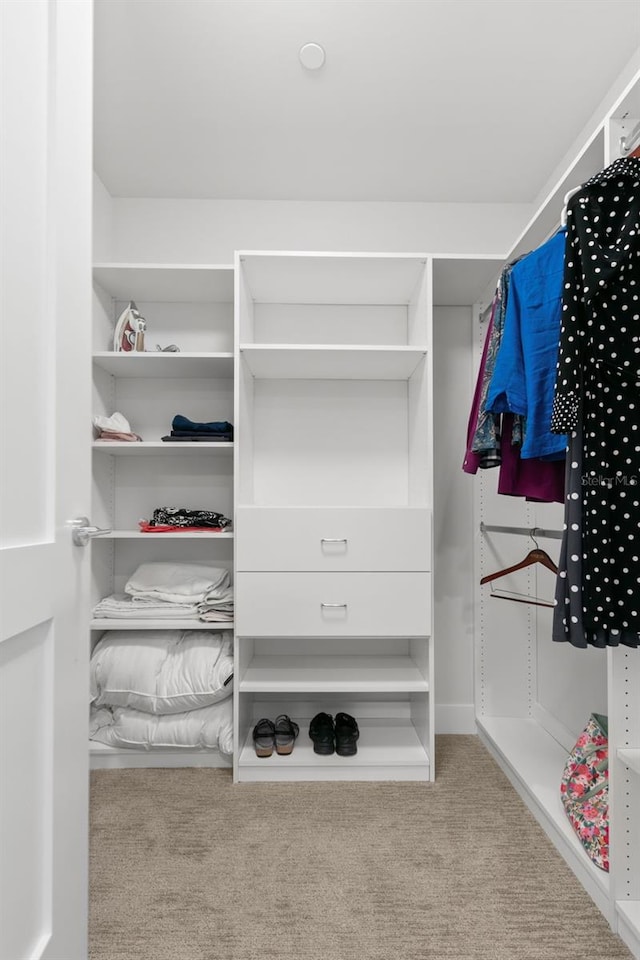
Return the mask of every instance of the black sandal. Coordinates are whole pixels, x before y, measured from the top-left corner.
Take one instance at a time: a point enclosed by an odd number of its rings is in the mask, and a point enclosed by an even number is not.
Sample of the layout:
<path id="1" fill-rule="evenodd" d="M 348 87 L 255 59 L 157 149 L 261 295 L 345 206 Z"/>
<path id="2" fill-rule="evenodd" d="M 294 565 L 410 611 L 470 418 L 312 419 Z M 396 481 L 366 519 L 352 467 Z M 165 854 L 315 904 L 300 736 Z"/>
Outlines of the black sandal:
<path id="1" fill-rule="evenodd" d="M 286 715 L 281 715 L 276 718 L 274 728 L 276 753 L 280 755 L 288 755 L 292 753 L 295 741 L 299 733 L 299 726 Z"/>
<path id="2" fill-rule="evenodd" d="M 272 755 L 275 743 L 275 728 L 273 722 L 267 718 L 263 718 L 258 721 L 254 727 L 253 732 L 253 737 L 255 752 L 258 757 L 269 757 Z"/>

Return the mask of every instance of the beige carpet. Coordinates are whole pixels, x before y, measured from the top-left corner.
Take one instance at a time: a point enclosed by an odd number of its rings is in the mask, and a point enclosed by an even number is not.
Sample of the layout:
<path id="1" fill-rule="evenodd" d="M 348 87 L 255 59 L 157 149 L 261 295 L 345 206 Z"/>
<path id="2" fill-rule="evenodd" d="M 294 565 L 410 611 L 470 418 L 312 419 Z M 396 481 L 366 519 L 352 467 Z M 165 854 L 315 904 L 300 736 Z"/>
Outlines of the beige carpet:
<path id="1" fill-rule="evenodd" d="M 102 771 L 92 773 L 90 960 L 463 960 L 627 960 L 631 955 L 609 927 L 476 737 L 439 736 L 436 784 L 331 783 L 233 786 L 228 771 L 198 769 Z"/>

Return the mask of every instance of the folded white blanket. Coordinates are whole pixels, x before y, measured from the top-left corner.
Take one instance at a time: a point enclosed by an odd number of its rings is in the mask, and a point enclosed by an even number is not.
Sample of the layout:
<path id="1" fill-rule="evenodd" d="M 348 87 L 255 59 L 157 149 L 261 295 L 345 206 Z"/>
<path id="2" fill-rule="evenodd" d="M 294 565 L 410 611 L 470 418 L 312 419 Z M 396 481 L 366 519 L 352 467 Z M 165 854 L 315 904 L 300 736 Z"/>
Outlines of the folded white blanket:
<path id="1" fill-rule="evenodd" d="M 125 585 L 125 593 L 136 599 L 159 600 L 171 603 L 191 603 L 196 604 L 219 599 L 224 596 L 230 578 L 228 570 L 195 563 L 149 562 L 140 565 Z"/>
<path id="2" fill-rule="evenodd" d="M 94 618 L 117 619 L 199 619 L 198 605 L 187 603 L 168 603 L 164 601 L 158 601 L 139 599 L 134 599 L 124 594 L 114 594 L 101 600 L 94 609 L 93 614 Z"/>
<path id="3" fill-rule="evenodd" d="M 105 707 L 91 709 L 89 738 L 115 747 L 146 748 L 184 748 L 217 749 L 225 755 L 232 755 L 233 749 L 232 701 L 231 697 L 206 707 L 172 715 L 154 715 L 128 708 L 118 707 L 112 710 Z"/>
<path id="4" fill-rule="evenodd" d="M 159 630 L 114 630 L 103 636 L 95 647 L 90 660 L 91 700 L 94 706 L 127 707 L 153 714 L 174 714 L 208 706 L 230 696 L 233 671 L 233 657 L 230 637 L 212 631 L 163 629 Z"/>

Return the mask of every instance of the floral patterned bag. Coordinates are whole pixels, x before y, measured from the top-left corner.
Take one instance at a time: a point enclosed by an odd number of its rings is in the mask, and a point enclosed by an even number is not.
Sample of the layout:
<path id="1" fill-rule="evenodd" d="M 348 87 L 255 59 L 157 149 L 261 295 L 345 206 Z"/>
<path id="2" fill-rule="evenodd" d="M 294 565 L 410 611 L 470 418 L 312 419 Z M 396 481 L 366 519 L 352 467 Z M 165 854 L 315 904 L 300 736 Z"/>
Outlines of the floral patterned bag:
<path id="1" fill-rule="evenodd" d="M 609 872 L 608 761 L 608 717 L 592 714 L 586 727 L 578 739 L 565 764 L 561 782 L 561 797 L 567 816 L 591 860 L 601 869 Z"/>

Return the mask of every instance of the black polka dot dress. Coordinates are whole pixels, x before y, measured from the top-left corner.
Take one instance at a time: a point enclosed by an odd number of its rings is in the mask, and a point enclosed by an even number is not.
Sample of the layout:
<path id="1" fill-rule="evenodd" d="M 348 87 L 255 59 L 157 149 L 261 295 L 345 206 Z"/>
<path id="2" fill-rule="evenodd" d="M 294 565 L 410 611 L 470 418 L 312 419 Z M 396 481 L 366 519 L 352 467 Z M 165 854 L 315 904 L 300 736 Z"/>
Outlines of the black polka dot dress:
<path id="1" fill-rule="evenodd" d="M 564 274 L 563 314 L 551 430 L 572 435 L 567 464 L 565 527 L 556 594 L 553 637 L 580 646 L 639 645 L 640 635 L 640 158 L 622 158 L 587 182 L 569 203 Z"/>

